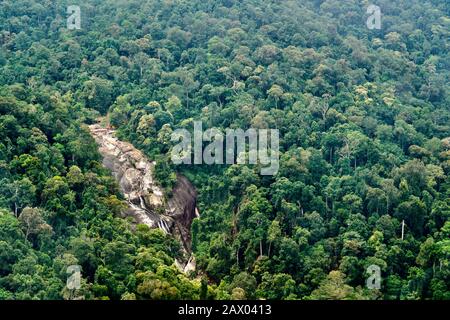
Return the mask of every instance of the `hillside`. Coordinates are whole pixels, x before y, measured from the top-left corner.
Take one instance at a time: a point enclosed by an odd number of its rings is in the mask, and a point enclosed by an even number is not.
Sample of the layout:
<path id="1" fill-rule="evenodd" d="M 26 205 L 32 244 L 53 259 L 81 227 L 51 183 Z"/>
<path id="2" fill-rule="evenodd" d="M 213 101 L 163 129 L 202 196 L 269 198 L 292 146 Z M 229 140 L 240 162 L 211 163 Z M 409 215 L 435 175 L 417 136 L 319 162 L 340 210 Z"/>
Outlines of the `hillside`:
<path id="1" fill-rule="evenodd" d="M 450 299 L 450 107 L 449 2 L 442 0 L 376 1 L 381 11 L 381 29 L 367 27 L 369 1 L 345 0 L 270 1 L 244 0 L 80 0 L 80 30 L 67 28 L 69 0 L 2 0 L 0 14 L 0 299 L 388 299 Z M 200 216 L 193 220 L 189 240 L 196 263 L 196 272 L 182 273 L 172 261 L 183 256 L 182 243 L 171 235 L 124 217 L 128 199 L 110 171 L 102 166 L 102 157 L 88 127 L 100 116 L 107 116 L 119 140 L 129 142 L 155 164 L 154 177 L 158 188 L 169 195 L 181 174 L 195 185 Z M 176 165 L 171 157 L 176 143 L 170 138 L 181 129 L 192 132 L 195 121 L 201 121 L 203 128 L 273 130 L 279 131 L 279 169 L 274 175 L 261 175 L 261 164 Z M 68 266 L 81 266 L 81 288 L 72 290 L 66 287 Z M 381 289 L 367 288 L 371 265 L 381 270 Z"/>

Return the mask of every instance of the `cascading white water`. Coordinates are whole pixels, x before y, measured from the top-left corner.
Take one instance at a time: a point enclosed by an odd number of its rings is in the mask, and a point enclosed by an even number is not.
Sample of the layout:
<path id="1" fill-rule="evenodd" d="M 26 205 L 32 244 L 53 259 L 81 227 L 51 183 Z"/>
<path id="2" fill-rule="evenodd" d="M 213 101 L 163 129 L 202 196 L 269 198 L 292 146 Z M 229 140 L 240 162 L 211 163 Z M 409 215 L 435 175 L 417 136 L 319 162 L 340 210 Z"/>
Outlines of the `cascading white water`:
<path id="1" fill-rule="evenodd" d="M 99 151 L 103 158 L 103 165 L 112 171 L 113 176 L 117 179 L 121 190 L 129 206 L 128 211 L 124 214 L 133 216 L 138 223 L 146 224 L 151 228 L 159 228 L 166 234 L 172 234 L 180 241 L 184 253 L 183 262 L 176 261 L 181 270 L 195 270 L 195 260 L 190 252 L 191 242 L 190 227 L 193 219 L 199 215 L 196 205 L 196 190 L 184 176 L 177 176 L 177 182 L 170 199 L 166 199 L 163 191 L 153 179 L 155 163 L 151 161 L 140 151 L 135 148 L 132 144 L 118 140 L 115 136 L 114 130 L 104 128 L 98 124 L 89 126 L 91 134 L 99 145 Z"/>

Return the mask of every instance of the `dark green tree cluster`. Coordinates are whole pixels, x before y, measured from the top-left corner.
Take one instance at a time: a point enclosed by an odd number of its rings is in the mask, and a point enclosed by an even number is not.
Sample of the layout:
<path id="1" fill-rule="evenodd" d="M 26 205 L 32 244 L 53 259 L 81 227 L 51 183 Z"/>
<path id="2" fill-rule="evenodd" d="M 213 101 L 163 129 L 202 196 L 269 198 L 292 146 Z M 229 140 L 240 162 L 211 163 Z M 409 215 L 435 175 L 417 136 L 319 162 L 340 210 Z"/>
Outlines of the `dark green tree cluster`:
<path id="1" fill-rule="evenodd" d="M 368 29 L 366 25 L 368 2 L 324 0 L 297 1 L 215 0 L 86 1 L 81 4 L 82 30 L 66 30 L 66 8 L 70 1 L 36 1 L 16 0 L 2 2 L 0 25 L 1 142 L 0 147 L 1 206 L 5 209 L 5 235 L 0 238 L 2 251 L 0 292 L 5 298 L 37 298 L 60 297 L 63 267 L 77 259 L 86 274 L 86 297 L 173 299 L 182 298 L 255 299 L 450 299 L 450 188 L 449 9 L 446 0 L 376 1 L 382 12 L 382 29 Z M 116 185 L 99 164 L 95 146 L 81 124 L 91 122 L 98 112 L 106 115 L 121 137 L 130 141 L 157 162 L 156 178 L 168 189 L 174 184 L 174 171 L 181 171 L 198 187 L 200 216 L 192 225 L 193 250 L 197 260 L 198 277 L 195 281 L 179 275 L 171 264 L 178 250 L 168 250 L 166 242 L 171 240 L 141 226 L 134 232 L 126 221 L 114 217 L 122 210 Z M 171 134 L 177 128 L 192 129 L 193 120 L 202 120 L 209 128 L 280 129 L 280 171 L 274 176 L 260 176 L 258 166 L 175 166 L 170 162 Z M 382 272 L 381 290 L 366 289 L 367 266 L 378 265 Z M 84 245 L 82 235 L 96 240 Z M 39 292 L 55 287 L 53 295 Z"/>

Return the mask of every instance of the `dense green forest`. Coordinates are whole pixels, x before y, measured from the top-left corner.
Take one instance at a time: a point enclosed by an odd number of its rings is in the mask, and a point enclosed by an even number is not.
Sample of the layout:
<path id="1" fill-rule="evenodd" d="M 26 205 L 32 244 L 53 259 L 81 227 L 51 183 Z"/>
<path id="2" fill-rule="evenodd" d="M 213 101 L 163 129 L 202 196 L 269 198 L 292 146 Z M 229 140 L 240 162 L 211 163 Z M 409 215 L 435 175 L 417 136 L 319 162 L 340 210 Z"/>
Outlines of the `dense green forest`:
<path id="1" fill-rule="evenodd" d="M 379 0 L 372 2 L 381 8 L 382 29 L 370 29 L 366 26 L 368 1 L 344 0 L 277 1 L 273 0 L 1 0 L 0 5 L 0 299 L 446 299 L 450 299 L 450 106 L 449 2 L 444 0 Z M 174 183 L 174 172 L 182 172 L 197 187 L 200 216 L 192 225 L 192 247 L 198 269 L 189 275 L 179 271 L 172 261 L 180 255 L 180 244 L 170 236 L 119 216 L 125 205 L 114 178 L 102 165 L 96 144 L 85 126 L 106 113 L 121 139 L 129 141 L 157 162 L 156 179 L 169 191 Z M 275 176 L 261 176 L 256 165 L 175 165 L 170 161 L 171 133 L 178 128 L 191 129 L 194 120 L 201 120 L 205 127 L 280 130 L 280 170 Z M 66 288 L 67 266 L 82 266 L 82 286 L 79 291 Z M 381 267 L 381 290 L 366 288 L 367 268 L 372 264 Z M 67 30 L 68 5 L 81 7 L 81 30 Z M 402 221 L 406 226 L 401 239 Z"/>

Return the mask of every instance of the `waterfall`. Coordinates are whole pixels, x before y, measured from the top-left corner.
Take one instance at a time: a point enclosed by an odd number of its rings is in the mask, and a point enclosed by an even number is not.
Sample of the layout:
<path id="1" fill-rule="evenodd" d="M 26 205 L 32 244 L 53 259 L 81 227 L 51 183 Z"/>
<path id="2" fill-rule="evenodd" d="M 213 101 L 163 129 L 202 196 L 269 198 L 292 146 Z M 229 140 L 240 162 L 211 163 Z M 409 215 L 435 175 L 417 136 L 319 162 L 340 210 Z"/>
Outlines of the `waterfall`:
<path id="1" fill-rule="evenodd" d="M 191 252 L 191 238 L 190 229 L 193 218 L 200 216 L 196 204 L 197 193 L 195 189 L 185 177 L 178 175 L 175 187 L 171 193 L 173 197 L 167 198 L 164 191 L 153 178 L 153 171 L 155 167 L 155 162 L 149 159 L 131 144 L 117 139 L 114 130 L 107 130 L 99 124 L 89 126 L 91 134 L 99 146 L 99 151 L 103 158 L 103 165 L 110 170 L 117 181 L 121 191 L 128 203 L 128 209 L 125 214 L 133 217 L 137 223 L 145 224 L 152 228 L 159 228 L 166 234 L 170 234 L 180 241 L 182 245 L 183 256 L 182 261 L 183 269 L 189 264 L 191 269 L 195 265 Z"/>

